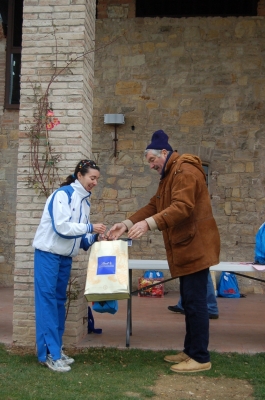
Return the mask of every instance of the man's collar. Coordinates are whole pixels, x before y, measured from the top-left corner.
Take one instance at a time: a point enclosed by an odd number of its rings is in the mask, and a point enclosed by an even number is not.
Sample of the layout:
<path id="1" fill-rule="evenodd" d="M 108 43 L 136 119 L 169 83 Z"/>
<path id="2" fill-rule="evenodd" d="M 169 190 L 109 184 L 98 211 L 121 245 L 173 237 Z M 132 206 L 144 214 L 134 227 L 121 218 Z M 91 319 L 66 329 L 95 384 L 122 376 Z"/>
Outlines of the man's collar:
<path id="1" fill-rule="evenodd" d="M 167 157 L 164 164 L 161 174 L 160 180 L 162 180 L 164 178 L 165 174 L 165 168 L 168 161 L 173 152 L 171 151 L 169 151 L 167 155 Z"/>

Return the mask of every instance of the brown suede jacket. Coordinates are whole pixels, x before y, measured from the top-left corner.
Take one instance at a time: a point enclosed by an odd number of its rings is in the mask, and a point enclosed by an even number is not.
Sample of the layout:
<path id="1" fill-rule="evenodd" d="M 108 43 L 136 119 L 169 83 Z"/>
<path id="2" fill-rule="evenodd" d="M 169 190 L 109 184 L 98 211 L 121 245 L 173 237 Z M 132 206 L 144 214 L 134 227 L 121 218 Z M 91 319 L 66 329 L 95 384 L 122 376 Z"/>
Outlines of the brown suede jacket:
<path id="1" fill-rule="evenodd" d="M 213 217 L 209 194 L 201 161 L 199 157 L 187 154 L 180 155 L 174 151 L 165 165 L 164 176 L 160 181 L 156 194 L 150 200 L 149 204 L 139 210 L 128 219 L 130 220 L 122 221 L 130 228 L 134 224 L 145 219 L 151 230 L 158 229 L 162 231 L 168 262 L 170 268 L 171 276 L 176 277 L 186 275 L 202 270 L 219 263 L 220 243 L 220 239 L 218 229 L 214 218 Z"/>

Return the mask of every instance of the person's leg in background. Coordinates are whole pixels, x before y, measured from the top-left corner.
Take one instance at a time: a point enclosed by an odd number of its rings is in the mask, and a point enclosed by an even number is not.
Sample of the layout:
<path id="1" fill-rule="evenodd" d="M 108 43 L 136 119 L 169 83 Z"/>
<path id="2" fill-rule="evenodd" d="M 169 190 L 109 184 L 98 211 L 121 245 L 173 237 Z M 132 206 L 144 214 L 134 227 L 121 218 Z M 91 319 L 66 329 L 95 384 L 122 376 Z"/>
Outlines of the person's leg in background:
<path id="1" fill-rule="evenodd" d="M 219 313 L 218 306 L 216 298 L 215 291 L 211 275 L 210 271 L 209 270 L 207 285 L 207 304 L 209 316 L 210 319 L 218 319 L 219 317 Z"/>
<path id="2" fill-rule="evenodd" d="M 219 314 L 217 302 L 215 294 L 215 291 L 210 271 L 209 270 L 207 285 L 207 304 L 209 316 L 210 319 L 217 319 L 219 318 Z M 174 312 L 177 313 L 185 314 L 184 309 L 182 303 L 181 294 L 177 305 L 173 306 L 168 306 L 169 310 Z"/>
<path id="3" fill-rule="evenodd" d="M 184 310 L 182 304 L 182 302 L 181 295 L 177 304 L 177 308 L 178 307 L 183 310 Z"/>
<path id="4" fill-rule="evenodd" d="M 177 304 L 177 305 L 172 306 L 168 306 L 168 310 L 172 311 L 176 313 L 185 314 L 182 304 L 182 302 L 181 295 L 179 299 L 179 300 Z"/>

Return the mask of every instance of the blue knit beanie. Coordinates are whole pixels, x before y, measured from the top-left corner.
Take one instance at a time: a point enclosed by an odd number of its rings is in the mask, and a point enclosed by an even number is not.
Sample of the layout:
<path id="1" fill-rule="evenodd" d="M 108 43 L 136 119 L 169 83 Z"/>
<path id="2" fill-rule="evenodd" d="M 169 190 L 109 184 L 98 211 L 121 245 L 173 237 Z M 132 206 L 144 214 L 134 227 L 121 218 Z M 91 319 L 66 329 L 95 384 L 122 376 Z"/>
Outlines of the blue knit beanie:
<path id="1" fill-rule="evenodd" d="M 158 150 L 162 150 L 164 149 L 169 151 L 173 151 L 172 147 L 169 145 L 168 140 L 168 136 L 163 130 L 159 130 L 155 132 L 154 132 L 152 136 L 151 143 L 147 146 L 146 150 L 151 149 Z"/>

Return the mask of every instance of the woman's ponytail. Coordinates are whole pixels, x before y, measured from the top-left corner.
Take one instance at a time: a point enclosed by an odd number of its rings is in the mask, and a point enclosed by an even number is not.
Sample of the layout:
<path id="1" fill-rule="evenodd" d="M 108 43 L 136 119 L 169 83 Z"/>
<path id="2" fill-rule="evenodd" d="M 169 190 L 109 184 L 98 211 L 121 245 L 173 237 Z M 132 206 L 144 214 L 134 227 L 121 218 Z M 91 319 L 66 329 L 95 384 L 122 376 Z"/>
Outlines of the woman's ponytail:
<path id="1" fill-rule="evenodd" d="M 60 187 L 64 186 L 69 185 L 74 182 L 75 182 L 76 178 L 77 179 L 75 175 L 76 174 L 71 174 L 73 175 L 69 175 L 66 179 L 60 186 Z"/>

